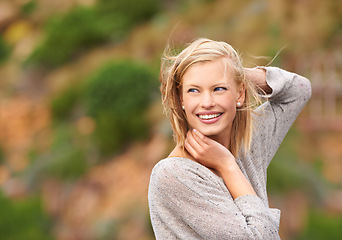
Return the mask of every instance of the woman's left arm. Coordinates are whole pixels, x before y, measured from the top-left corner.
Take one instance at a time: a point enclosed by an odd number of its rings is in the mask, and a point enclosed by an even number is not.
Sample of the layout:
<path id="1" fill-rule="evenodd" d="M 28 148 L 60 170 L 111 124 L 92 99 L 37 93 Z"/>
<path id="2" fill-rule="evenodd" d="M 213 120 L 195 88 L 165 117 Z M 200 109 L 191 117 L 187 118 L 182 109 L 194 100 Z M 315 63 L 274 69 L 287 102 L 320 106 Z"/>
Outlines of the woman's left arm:
<path id="1" fill-rule="evenodd" d="M 311 84 L 309 80 L 302 76 L 276 67 L 258 67 L 253 69 L 245 69 L 247 78 L 257 86 L 263 89 L 265 93 L 260 95 L 263 98 L 267 101 L 255 110 L 260 115 L 256 115 L 254 119 L 257 126 L 253 134 L 254 140 L 251 148 L 258 149 L 257 153 L 262 153 L 262 155 L 253 157 L 257 159 L 263 159 L 266 169 L 285 136 L 300 112 L 311 96 Z"/>

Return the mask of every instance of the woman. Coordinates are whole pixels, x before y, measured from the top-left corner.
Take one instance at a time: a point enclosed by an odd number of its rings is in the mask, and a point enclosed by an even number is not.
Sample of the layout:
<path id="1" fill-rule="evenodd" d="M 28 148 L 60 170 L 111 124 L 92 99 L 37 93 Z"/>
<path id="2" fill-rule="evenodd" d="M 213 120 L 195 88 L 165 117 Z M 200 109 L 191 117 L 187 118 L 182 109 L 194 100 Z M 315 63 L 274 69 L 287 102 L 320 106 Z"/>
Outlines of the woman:
<path id="1" fill-rule="evenodd" d="M 149 188 L 149 203 L 151 220 L 156 239 L 279 239 L 279 228 L 280 210 L 269 208 L 266 187 L 266 174 L 267 168 L 280 144 L 299 113 L 311 95 L 311 86 L 308 80 L 298 75 L 273 67 L 263 67 L 251 69 L 243 68 L 237 52 L 228 44 L 205 39 L 199 39 L 193 42 L 178 55 L 163 60 L 161 70 L 161 89 L 164 105 L 169 114 L 177 145 L 167 158 L 159 162 L 152 171 Z M 260 97 L 267 101 L 261 104 Z"/>

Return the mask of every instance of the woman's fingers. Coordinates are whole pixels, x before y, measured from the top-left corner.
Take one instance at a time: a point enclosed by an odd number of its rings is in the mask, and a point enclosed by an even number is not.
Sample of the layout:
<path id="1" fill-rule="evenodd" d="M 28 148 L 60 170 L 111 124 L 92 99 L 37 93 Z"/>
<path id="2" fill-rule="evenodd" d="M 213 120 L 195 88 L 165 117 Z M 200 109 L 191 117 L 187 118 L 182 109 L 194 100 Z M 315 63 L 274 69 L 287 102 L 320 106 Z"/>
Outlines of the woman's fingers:
<path id="1" fill-rule="evenodd" d="M 185 146 L 186 149 L 190 154 L 191 155 L 193 156 L 195 153 L 195 151 L 189 142 L 187 138 L 185 141 L 184 147 Z"/>
<path id="2" fill-rule="evenodd" d="M 196 131 L 189 131 L 187 134 L 187 139 L 189 143 L 192 147 L 195 152 L 191 155 L 195 158 L 200 161 L 204 159 L 207 159 L 211 157 L 208 155 L 209 145 L 208 145 L 205 143 L 206 137 L 202 134 L 195 130 Z"/>
<path id="3" fill-rule="evenodd" d="M 205 149 L 202 142 L 197 135 L 196 137 L 195 135 L 192 131 L 188 131 L 186 140 L 185 145 L 186 148 L 191 155 L 197 160 L 202 161 L 200 160 L 204 157 L 205 151 Z"/>
<path id="4" fill-rule="evenodd" d="M 201 148 L 201 147 L 200 143 L 196 140 L 192 132 L 193 131 L 188 131 L 187 133 L 187 137 L 186 139 L 190 145 L 191 145 L 194 150 L 199 151 L 197 150 Z"/>
<path id="5" fill-rule="evenodd" d="M 219 171 L 222 167 L 226 165 L 227 161 L 236 159 L 233 157 L 228 149 L 219 143 L 215 141 L 204 135 L 197 130 L 191 130 L 187 132 L 187 136 L 185 142 L 185 147 L 188 151 L 194 158 L 197 161 L 207 167 L 215 169 Z"/>
<path id="6" fill-rule="evenodd" d="M 194 138 L 198 143 L 200 145 L 203 147 L 206 145 L 208 145 L 207 139 L 209 139 L 197 130 L 195 129 L 193 129 L 192 132 L 192 134 Z"/>

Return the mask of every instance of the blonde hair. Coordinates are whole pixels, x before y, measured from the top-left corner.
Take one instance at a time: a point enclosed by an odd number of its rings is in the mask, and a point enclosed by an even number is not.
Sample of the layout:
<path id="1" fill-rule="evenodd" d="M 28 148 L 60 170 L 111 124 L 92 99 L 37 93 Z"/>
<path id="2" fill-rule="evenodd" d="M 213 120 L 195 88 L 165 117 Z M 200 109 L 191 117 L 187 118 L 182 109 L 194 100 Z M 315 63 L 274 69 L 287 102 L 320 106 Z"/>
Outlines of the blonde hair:
<path id="1" fill-rule="evenodd" d="M 185 113 L 182 109 L 181 99 L 182 87 L 182 79 L 188 68 L 197 63 L 211 61 L 221 58 L 227 59 L 227 66 L 237 84 L 243 83 L 245 87 L 245 100 L 241 108 L 237 109 L 236 115 L 233 121 L 229 149 L 236 158 L 243 143 L 245 147 L 245 152 L 249 150 L 252 137 L 253 126 L 252 113 L 255 105 L 260 104 L 261 100 L 258 96 L 256 87 L 245 77 L 245 72 L 240 57 L 234 48 L 230 45 L 224 42 L 219 42 L 203 38 L 201 38 L 194 41 L 187 47 L 177 55 L 173 56 L 169 55 L 170 49 L 167 47 L 162 58 L 160 75 L 162 100 L 166 113 L 169 115 L 171 124 L 174 134 L 174 138 L 180 146 L 184 148 L 184 144 L 187 132 L 189 128 Z"/>

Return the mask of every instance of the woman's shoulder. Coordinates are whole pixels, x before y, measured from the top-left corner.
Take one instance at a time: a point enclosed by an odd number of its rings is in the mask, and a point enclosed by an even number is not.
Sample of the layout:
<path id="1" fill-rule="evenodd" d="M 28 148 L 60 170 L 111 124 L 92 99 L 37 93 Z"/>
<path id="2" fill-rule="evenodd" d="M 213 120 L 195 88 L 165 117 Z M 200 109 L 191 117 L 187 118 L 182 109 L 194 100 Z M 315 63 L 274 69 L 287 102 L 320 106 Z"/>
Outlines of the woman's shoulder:
<path id="1" fill-rule="evenodd" d="M 211 170 L 197 162 L 187 158 L 181 157 L 169 157 L 159 161 L 154 167 L 152 171 L 151 176 L 150 184 L 154 183 L 160 186 L 162 185 L 165 186 L 176 187 L 177 184 L 185 185 L 193 187 L 197 186 L 210 185 L 223 185 L 223 179 L 216 175 Z"/>
<path id="2" fill-rule="evenodd" d="M 190 159 L 181 157 L 169 157 L 159 161 L 153 169 L 150 180 L 149 189 L 149 193 L 151 200 L 152 197 L 169 196 L 180 197 L 180 195 L 184 195 L 189 196 L 194 194 L 203 198 L 208 199 L 214 196 L 225 196 L 229 193 L 224 183 L 223 179 L 216 175 L 209 169 L 202 165 Z"/>
<path id="3" fill-rule="evenodd" d="M 184 173 L 190 169 L 194 167 L 194 165 L 200 165 L 199 163 L 195 162 L 194 161 L 187 158 L 181 157 L 173 157 L 171 156 L 166 158 L 159 161 L 154 167 L 152 171 L 152 175 L 160 174 L 167 175 L 177 175 L 181 173 Z"/>
<path id="4" fill-rule="evenodd" d="M 178 157 L 169 157 L 159 161 L 154 167 L 151 174 L 150 179 L 150 191 L 153 189 L 158 192 L 163 191 L 177 191 L 177 189 L 182 187 L 186 182 L 191 182 L 191 174 L 188 173 L 192 172 L 191 163 L 189 159 Z"/>

